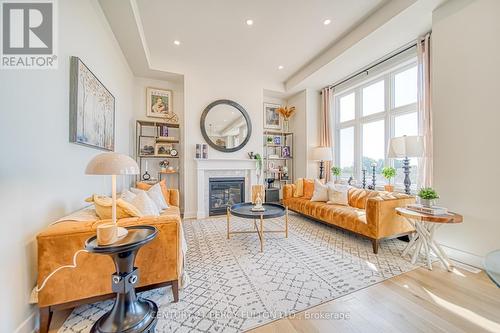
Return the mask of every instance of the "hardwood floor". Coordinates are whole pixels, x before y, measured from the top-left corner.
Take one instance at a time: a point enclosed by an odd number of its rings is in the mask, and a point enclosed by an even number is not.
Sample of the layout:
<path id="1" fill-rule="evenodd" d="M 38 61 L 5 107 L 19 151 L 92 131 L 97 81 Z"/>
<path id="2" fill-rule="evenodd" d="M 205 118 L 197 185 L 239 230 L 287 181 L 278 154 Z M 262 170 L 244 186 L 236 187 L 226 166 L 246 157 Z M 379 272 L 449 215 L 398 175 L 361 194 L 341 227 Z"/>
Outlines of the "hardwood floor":
<path id="1" fill-rule="evenodd" d="M 468 332 L 500 332 L 500 290 L 488 278 L 484 272 L 475 273 L 459 268 L 450 273 L 443 269 L 439 264 L 435 262 L 433 271 L 420 268 L 315 307 L 286 318 L 275 321 L 250 331 L 256 333 L 287 332 L 404 332 Z M 55 313 L 50 332 L 55 333 L 69 313 Z"/>

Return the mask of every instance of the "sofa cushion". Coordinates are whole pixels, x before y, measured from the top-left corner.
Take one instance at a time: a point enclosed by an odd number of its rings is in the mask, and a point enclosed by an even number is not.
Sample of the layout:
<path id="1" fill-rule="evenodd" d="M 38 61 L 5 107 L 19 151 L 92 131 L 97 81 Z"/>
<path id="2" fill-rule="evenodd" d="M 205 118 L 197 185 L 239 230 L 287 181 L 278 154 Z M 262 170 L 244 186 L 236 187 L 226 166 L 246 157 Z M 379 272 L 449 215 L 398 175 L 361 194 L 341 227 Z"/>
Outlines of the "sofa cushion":
<path id="1" fill-rule="evenodd" d="M 349 185 L 337 184 L 330 184 L 328 187 L 328 204 L 334 204 L 347 206 L 348 204 L 348 195 L 350 187 Z"/>
<path id="2" fill-rule="evenodd" d="M 366 209 L 366 203 L 369 198 L 373 198 L 378 196 L 380 192 L 370 190 L 354 188 L 353 188 L 349 190 L 348 200 L 349 206 L 361 209 Z"/>
<path id="3" fill-rule="evenodd" d="M 295 185 L 295 189 L 293 193 L 293 197 L 302 197 L 304 194 L 304 189 L 303 187 L 304 183 L 304 179 L 302 178 L 298 178 L 296 181 Z"/>
<path id="4" fill-rule="evenodd" d="M 168 204 L 173 204 L 170 200 L 170 193 L 166 185 L 166 181 L 165 179 L 161 181 L 157 184 L 160 184 L 161 190 L 163 194 L 165 202 Z M 137 188 L 141 190 L 148 191 L 153 185 L 143 182 L 137 182 L 136 185 Z"/>
<path id="5" fill-rule="evenodd" d="M 314 180 L 310 179 L 305 179 L 303 180 L 304 186 L 304 191 L 303 198 L 310 200 L 312 198 L 314 191 Z"/>
<path id="6" fill-rule="evenodd" d="M 316 179 L 314 181 L 314 191 L 311 200 L 313 202 L 324 202 L 328 201 L 329 184 L 323 184 L 320 180 Z"/>
<path id="7" fill-rule="evenodd" d="M 100 219 L 112 219 L 112 198 L 105 196 L 93 195 L 85 200 L 85 201 L 90 203 L 94 203 L 95 208 L 96 212 Z M 116 215 L 117 219 L 125 218 L 130 217 L 141 217 L 142 213 L 135 207 L 131 204 L 127 202 L 122 199 L 116 199 Z"/>

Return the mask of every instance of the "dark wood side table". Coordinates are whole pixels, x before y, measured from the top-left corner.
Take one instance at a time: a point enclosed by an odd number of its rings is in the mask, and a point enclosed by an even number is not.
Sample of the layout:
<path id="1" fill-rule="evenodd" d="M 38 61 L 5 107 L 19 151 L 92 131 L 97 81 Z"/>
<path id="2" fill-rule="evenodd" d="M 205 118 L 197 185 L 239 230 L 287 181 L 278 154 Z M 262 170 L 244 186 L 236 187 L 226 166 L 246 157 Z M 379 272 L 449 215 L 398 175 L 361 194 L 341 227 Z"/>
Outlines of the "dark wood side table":
<path id="1" fill-rule="evenodd" d="M 112 291 L 116 293 L 116 298 L 112 309 L 101 317 L 92 327 L 91 332 L 101 333 L 120 332 L 134 333 L 143 332 L 154 332 L 156 326 L 158 307 L 153 301 L 136 297 L 135 287 L 138 283 L 139 279 L 139 272 L 138 268 L 134 266 L 135 259 L 138 252 L 141 247 L 155 238 L 157 234 L 157 228 L 150 226 L 134 226 L 127 227 L 128 233 L 125 237 L 114 243 L 109 245 L 97 245 L 97 236 L 93 236 L 86 241 L 85 246 L 90 253 L 103 254 L 111 256 L 115 264 L 116 270 L 111 279 L 112 287 Z"/>

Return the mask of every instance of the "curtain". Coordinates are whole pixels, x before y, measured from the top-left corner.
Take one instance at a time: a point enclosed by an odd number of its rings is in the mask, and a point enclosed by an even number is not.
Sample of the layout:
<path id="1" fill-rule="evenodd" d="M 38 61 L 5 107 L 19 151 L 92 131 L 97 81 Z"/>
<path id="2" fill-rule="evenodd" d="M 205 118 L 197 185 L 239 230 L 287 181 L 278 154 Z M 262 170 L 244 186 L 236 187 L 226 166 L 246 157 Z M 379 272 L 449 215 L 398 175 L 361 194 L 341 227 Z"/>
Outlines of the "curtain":
<path id="1" fill-rule="evenodd" d="M 332 105 L 334 88 L 330 87 L 326 87 L 322 89 L 322 98 L 320 120 L 320 131 L 319 129 L 320 137 L 320 146 L 325 147 L 330 147 L 332 150 L 332 157 L 333 155 L 333 139 L 332 116 L 333 112 Z M 332 163 L 331 161 L 325 161 L 324 166 L 325 178 L 325 182 L 329 181 L 331 176 L 331 172 L 330 170 Z"/>
<path id="2" fill-rule="evenodd" d="M 431 187 L 433 178 L 433 143 L 432 120 L 431 85 L 431 37 L 430 33 L 422 37 L 417 40 L 418 77 L 417 82 L 418 86 L 417 99 L 417 103 L 419 118 L 419 135 L 422 135 L 424 139 L 424 156 L 418 160 L 420 168 L 418 176 L 417 187 Z"/>

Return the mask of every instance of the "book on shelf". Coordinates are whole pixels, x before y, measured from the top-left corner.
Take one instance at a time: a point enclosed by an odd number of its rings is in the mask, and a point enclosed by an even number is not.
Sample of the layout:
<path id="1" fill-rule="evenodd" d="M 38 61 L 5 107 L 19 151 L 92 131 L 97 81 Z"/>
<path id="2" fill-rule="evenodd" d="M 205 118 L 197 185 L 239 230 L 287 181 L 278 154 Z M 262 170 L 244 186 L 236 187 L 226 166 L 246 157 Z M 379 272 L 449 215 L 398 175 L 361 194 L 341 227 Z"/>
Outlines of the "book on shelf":
<path id="1" fill-rule="evenodd" d="M 160 136 L 156 138 L 157 143 L 158 142 L 162 142 L 177 141 L 176 137 L 170 136 Z"/>
<path id="2" fill-rule="evenodd" d="M 442 207 L 435 206 L 429 207 L 422 206 L 421 204 L 409 204 L 406 208 L 410 210 L 415 211 L 421 213 L 432 215 L 444 215 L 448 214 L 448 210 L 446 208 Z"/>

